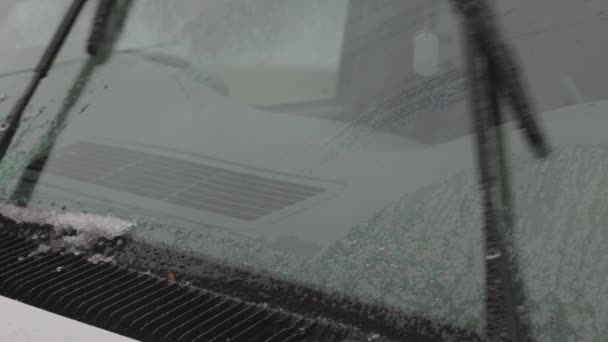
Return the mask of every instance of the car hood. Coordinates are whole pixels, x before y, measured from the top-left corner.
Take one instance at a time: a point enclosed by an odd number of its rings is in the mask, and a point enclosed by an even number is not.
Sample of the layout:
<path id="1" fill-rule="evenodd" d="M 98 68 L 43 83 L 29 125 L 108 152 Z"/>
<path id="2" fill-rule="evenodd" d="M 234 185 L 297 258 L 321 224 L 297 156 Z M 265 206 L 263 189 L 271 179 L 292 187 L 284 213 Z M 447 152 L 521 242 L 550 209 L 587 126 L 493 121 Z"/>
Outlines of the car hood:
<path id="1" fill-rule="evenodd" d="M 91 341 L 124 342 L 135 341 L 129 338 L 67 318 L 0 296 L 0 340 L 4 341 L 21 342 L 31 341 L 64 342 Z"/>

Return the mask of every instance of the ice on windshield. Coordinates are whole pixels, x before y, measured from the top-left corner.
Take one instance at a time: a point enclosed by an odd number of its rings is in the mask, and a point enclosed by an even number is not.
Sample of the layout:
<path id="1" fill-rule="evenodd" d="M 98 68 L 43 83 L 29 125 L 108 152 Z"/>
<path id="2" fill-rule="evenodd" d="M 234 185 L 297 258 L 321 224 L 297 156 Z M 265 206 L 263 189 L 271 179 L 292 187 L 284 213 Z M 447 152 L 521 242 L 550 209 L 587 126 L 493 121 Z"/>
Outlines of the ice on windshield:
<path id="1" fill-rule="evenodd" d="M 61 237 L 61 244 L 85 249 L 99 239 L 111 239 L 131 232 L 134 238 L 231 265 L 384 306 L 396 312 L 428 317 L 481 331 L 483 319 L 483 261 L 479 196 L 474 168 L 457 22 L 443 1 L 431 1 L 431 17 L 425 17 L 423 3 L 392 1 L 341 1 L 227 0 L 185 1 L 144 0 L 136 2 L 120 46 L 154 48 L 133 52 L 117 51 L 108 63 L 94 67 L 84 62 L 57 65 L 24 117 L 23 125 L 0 171 L 3 189 L 16 179 L 35 188 L 26 209 L 6 204 L 0 207 L 0 213 L 16 221 L 56 225 L 60 231 L 74 229 L 77 235 Z M 548 133 L 560 148 L 548 163 L 532 163 L 515 153 L 516 238 L 530 297 L 529 312 L 539 341 L 599 340 L 606 335 L 605 295 L 604 210 L 605 131 L 605 102 L 590 102 L 606 98 L 603 53 L 596 53 L 606 16 L 597 11 L 598 1 L 582 6 L 571 2 L 511 0 L 496 5 L 530 81 L 532 94 L 551 127 Z M 441 50 L 437 76 L 425 78 L 412 72 L 412 38 L 423 28 L 434 29 Z M 24 0 L 0 35 L 0 42 L 18 31 L 31 36 L 24 11 L 49 22 L 55 12 L 42 13 L 49 0 Z M 0 109 L 4 112 L 21 88 L 26 76 L 14 75 L 0 78 Z M 74 51 L 82 52 L 89 21 L 85 18 L 81 31 L 70 39 Z M 37 209 L 40 203 L 65 203 L 70 202 L 70 210 Z M 47 164 L 31 147 L 52 145 Z M 160 261 L 141 260 L 152 269 L 164 271 Z M 22 51 L 16 54 L 15 62 L 30 65 Z M 102 254 L 91 256 L 93 262 L 110 261 Z M 3 195 L 12 200 L 20 200 L 7 189 Z M 55 130 L 53 139 L 39 131 Z M 41 253 L 54 247 L 48 243 L 40 247 Z M 513 129 L 513 146 L 521 142 Z"/>
<path id="2" fill-rule="evenodd" d="M 51 211 L 32 208 L 26 208 L 20 207 L 10 204 L 0 204 L 0 215 L 13 220 L 18 223 L 22 223 L 52 226 L 55 231 L 60 234 L 66 231 L 73 230 L 77 233 L 75 235 L 63 236 L 61 238 L 64 243 L 63 247 L 70 247 L 87 250 L 101 239 L 111 240 L 125 234 L 129 228 L 133 226 L 134 222 L 106 215 L 101 215 L 89 213 L 56 211 Z"/>

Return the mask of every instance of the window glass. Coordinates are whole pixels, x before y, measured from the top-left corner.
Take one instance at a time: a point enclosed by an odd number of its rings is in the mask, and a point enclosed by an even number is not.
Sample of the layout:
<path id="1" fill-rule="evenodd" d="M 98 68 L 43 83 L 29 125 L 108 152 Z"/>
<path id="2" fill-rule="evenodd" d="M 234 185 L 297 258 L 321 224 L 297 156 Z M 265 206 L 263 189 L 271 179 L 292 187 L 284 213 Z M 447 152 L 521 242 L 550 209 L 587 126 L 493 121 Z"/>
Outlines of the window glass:
<path id="1" fill-rule="evenodd" d="M 89 3 L 52 71 L 28 107 L 15 141 L 0 167 L 2 194 L 5 201 L 36 209 L 112 216 L 135 223 L 128 230 L 134 238 L 334 293 L 481 332 L 483 328 L 483 265 L 480 197 L 470 127 L 459 20 L 446 1 L 282 0 L 134 0 L 109 59 L 91 62 L 83 52 L 95 6 Z M 554 150 L 547 161 L 534 160 L 523 144 L 519 131 L 512 122 L 506 123 L 515 205 L 514 243 L 529 304 L 521 308 L 531 320 L 532 332 L 538 341 L 600 341 L 608 332 L 606 269 L 607 211 L 608 123 L 604 33 L 607 29 L 608 7 L 604 1 L 506 0 L 496 2 L 496 15 L 519 59 L 541 119 Z M 69 1 L 23 0 L 0 3 L 0 43 L 7 48 L 0 51 L 0 113 L 7 113 L 28 79 L 31 71 Z"/>

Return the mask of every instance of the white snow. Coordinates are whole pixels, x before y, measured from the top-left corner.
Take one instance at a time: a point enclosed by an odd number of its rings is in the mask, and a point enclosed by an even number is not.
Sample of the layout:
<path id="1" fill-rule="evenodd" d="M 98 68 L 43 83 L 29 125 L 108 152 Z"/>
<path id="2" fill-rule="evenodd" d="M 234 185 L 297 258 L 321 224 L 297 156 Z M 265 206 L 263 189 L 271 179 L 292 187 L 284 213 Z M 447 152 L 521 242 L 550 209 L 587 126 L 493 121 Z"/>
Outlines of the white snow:
<path id="1" fill-rule="evenodd" d="M 57 233 L 61 233 L 72 228 L 76 231 L 76 235 L 65 236 L 61 238 L 65 246 L 77 248 L 89 248 L 101 238 L 110 239 L 123 235 L 128 229 L 134 225 L 134 222 L 110 216 L 87 213 L 66 212 L 50 211 L 32 208 L 24 208 L 9 204 L 0 204 L 0 214 L 19 223 L 47 224 L 52 225 Z M 46 249 L 41 244 L 42 252 Z"/>
<path id="2" fill-rule="evenodd" d="M 94 264 L 103 263 L 107 263 L 114 262 L 114 258 L 111 256 L 104 256 L 101 254 L 95 254 L 93 255 L 87 259 L 90 262 Z"/>

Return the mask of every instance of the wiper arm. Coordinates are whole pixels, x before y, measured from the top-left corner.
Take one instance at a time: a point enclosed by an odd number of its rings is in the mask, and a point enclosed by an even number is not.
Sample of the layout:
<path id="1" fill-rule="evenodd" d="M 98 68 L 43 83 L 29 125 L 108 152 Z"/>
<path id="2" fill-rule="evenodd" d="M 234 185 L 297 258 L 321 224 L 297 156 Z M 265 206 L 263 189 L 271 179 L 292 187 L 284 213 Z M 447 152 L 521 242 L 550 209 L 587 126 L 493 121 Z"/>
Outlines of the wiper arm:
<path id="1" fill-rule="evenodd" d="M 47 75 L 64 43 L 69 35 L 87 0 L 73 0 L 62 19 L 60 24 L 53 35 L 33 73 L 33 75 L 27 87 L 24 92 L 12 108 L 4 123 L 0 127 L 0 162 L 3 160 L 17 130 L 24 112 L 30 102 L 40 83 Z M 99 0 L 98 5 L 87 44 L 86 49 L 90 56 L 96 57 L 99 53 L 101 48 L 105 42 L 106 35 L 112 11 L 116 4 L 116 0 Z"/>
<path id="2" fill-rule="evenodd" d="M 491 7 L 485 0 L 450 0 L 464 17 L 464 24 L 466 48 L 467 70 L 471 91 L 471 107 L 476 146 L 483 207 L 483 228 L 485 255 L 486 336 L 488 341 L 522 342 L 528 339 L 526 328 L 518 311 L 518 297 L 523 290 L 514 287 L 516 263 L 506 247 L 506 235 L 504 230 L 512 228 L 510 195 L 507 182 L 506 158 L 501 130 L 502 119 L 498 100 L 502 97 L 508 101 L 514 112 L 517 121 L 531 147 L 540 158 L 548 155 L 549 149 L 535 117 L 517 68 L 514 58 L 505 44 L 495 23 Z"/>
<path id="3" fill-rule="evenodd" d="M 76 20 L 80 14 L 84 5 L 87 0 L 74 0 L 66 12 L 60 24 L 56 30 L 44 53 L 41 58 L 27 87 L 24 92 L 12 108 L 4 123 L 0 127 L 0 162 L 2 161 L 8 149 L 17 130 L 24 112 L 32 98 L 40 83 L 47 75 L 66 39 L 70 33 Z"/>
<path id="4" fill-rule="evenodd" d="M 82 94 L 85 87 L 94 71 L 96 65 L 103 63 L 111 56 L 119 36 L 122 32 L 132 5 L 132 0 L 113 1 L 99 0 L 99 4 L 93 21 L 86 47 L 89 57 L 82 66 L 72 85 L 67 91 L 66 97 L 62 103 L 51 125 L 39 140 L 37 145 L 32 148 L 31 158 L 27 168 L 31 168 L 32 164 L 36 163 L 38 172 L 28 175 L 22 174 L 12 194 L 10 199 L 24 205 L 28 203 L 44 168 L 57 138 L 65 124 L 69 114 Z M 122 50 L 128 53 L 158 46 L 159 45 Z"/>

